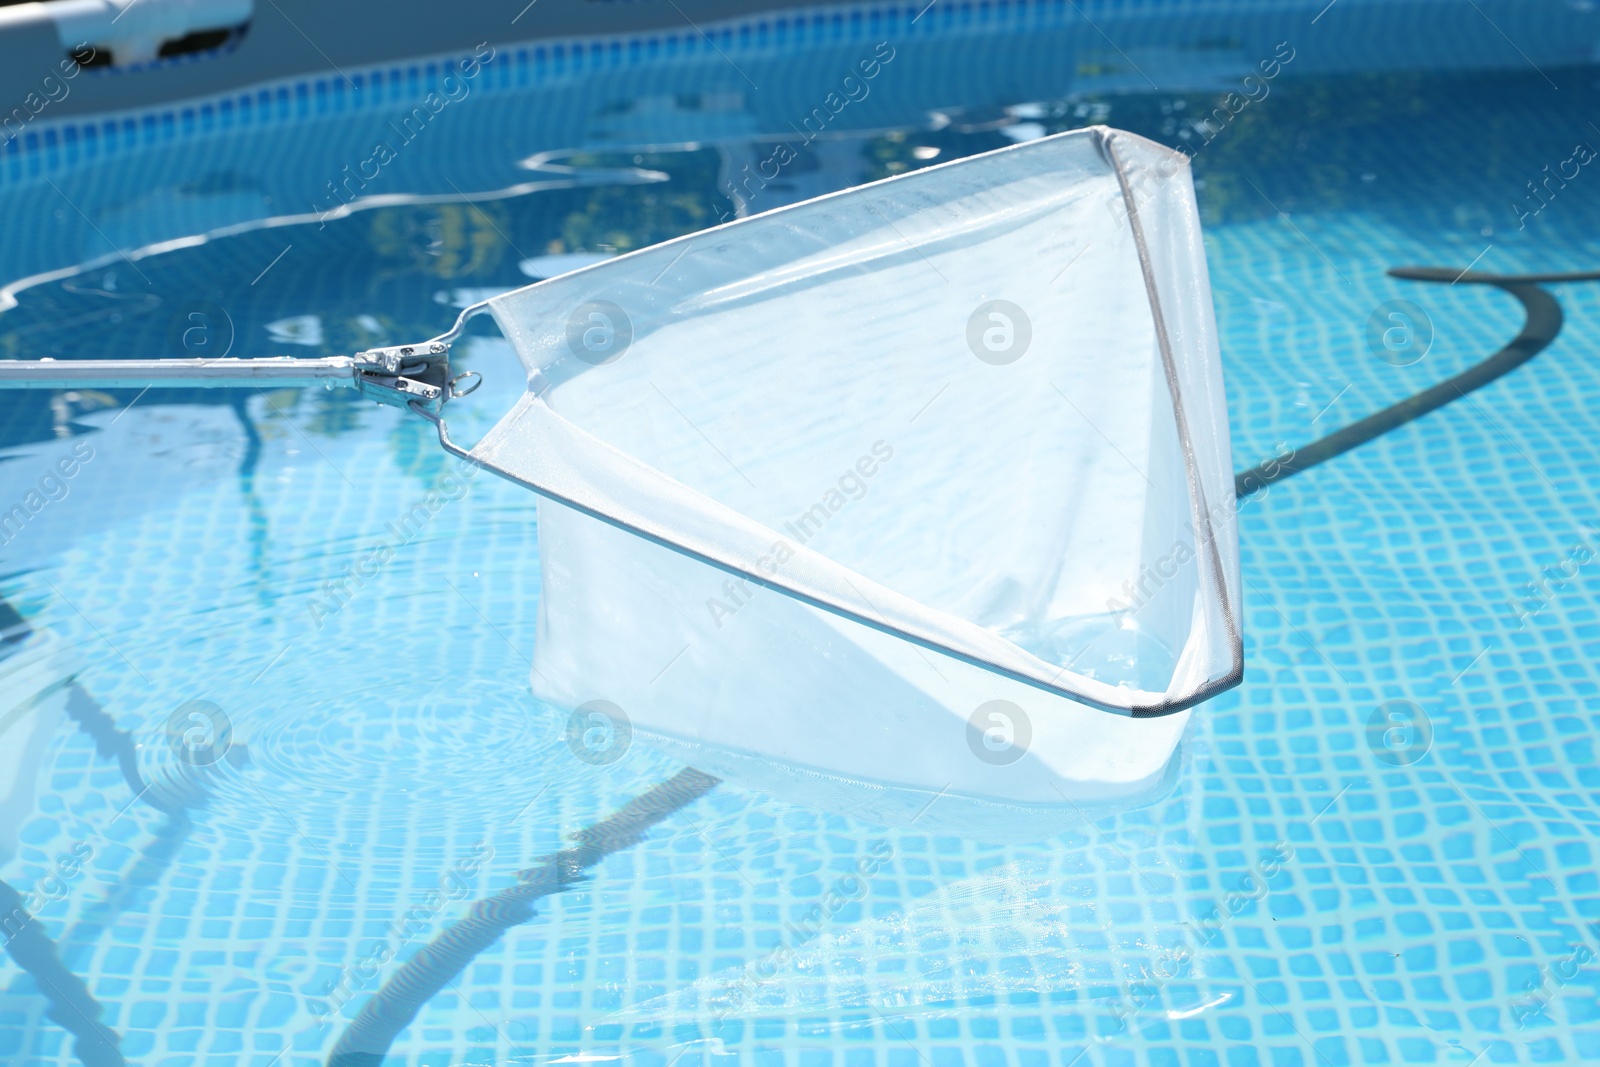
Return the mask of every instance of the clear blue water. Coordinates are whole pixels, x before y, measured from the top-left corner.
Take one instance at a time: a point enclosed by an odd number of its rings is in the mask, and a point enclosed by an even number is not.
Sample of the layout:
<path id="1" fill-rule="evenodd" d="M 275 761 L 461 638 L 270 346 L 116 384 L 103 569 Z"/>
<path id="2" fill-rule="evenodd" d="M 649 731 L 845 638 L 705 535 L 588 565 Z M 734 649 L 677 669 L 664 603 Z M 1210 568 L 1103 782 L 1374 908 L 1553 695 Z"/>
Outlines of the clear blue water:
<path id="1" fill-rule="evenodd" d="M 1600 285 L 1554 286 L 1568 323 L 1549 350 L 1502 382 L 1245 504 L 1246 682 L 1194 715 L 1167 789 L 1145 806 L 1017 846 L 878 826 L 730 785 L 718 788 L 513 926 L 427 1004 L 392 1047 L 393 1062 L 884 1065 L 1302 1065 L 1600 1061 L 1600 888 L 1594 853 L 1600 828 L 1600 565 L 1574 546 L 1600 546 Z M 37 738 L 38 782 L 14 782 L 0 878 L 39 897 L 38 920 L 133 1064 L 322 1064 L 350 1018 L 397 966 L 483 897 L 682 765 L 642 743 L 603 766 L 574 758 L 563 711 L 534 703 L 526 684 L 540 596 L 534 499 L 484 477 L 439 510 L 333 613 L 325 584 L 368 554 L 452 470 L 420 420 L 329 392 L 255 394 L 242 401 L 155 391 L 4 398 L 0 474 L 7 508 L 77 444 L 94 454 L 0 551 L 0 593 L 36 633 L 7 656 L 54 639 L 77 684 L 72 713 Z M 524 259 L 628 249 L 713 224 L 736 207 L 725 187 L 872 48 L 866 34 L 526 77 L 508 59 L 384 168 L 368 193 L 412 198 L 326 222 L 295 222 L 419 90 L 281 122 L 263 109 L 241 128 L 73 141 L 0 157 L 0 268 L 17 304 L 0 314 L 0 350 L 11 356 L 171 355 L 196 310 L 233 355 L 332 353 L 433 335 L 473 293 L 525 284 Z M 1503 292 L 1392 280 L 1387 267 L 1423 263 L 1505 272 L 1595 269 L 1600 255 L 1599 177 L 1586 165 L 1533 216 L 1526 185 L 1599 138 L 1600 69 L 1552 62 L 1546 24 L 1486 5 L 1531 57 L 1526 65 L 1486 30 L 1460 30 L 1459 54 L 1494 71 L 1374 71 L 1328 43 L 1373 27 L 1297 16 L 1294 61 L 1195 156 L 1240 469 L 1462 370 L 1517 332 L 1522 312 Z M 1156 91 L 1100 53 L 1082 25 L 940 29 L 904 41 L 870 97 L 844 110 L 818 153 L 750 202 L 751 210 L 1075 125 L 1103 121 L 1172 143 L 1285 34 L 1240 15 L 1210 45 L 1164 59 L 1155 45 L 1122 56 L 1167 88 Z M 22 1064 L 81 1063 L 37 979 L 0 964 L 0 1060 Z M 484 430 L 521 387 L 504 343 L 478 335 L 459 351 L 490 383 L 451 417 L 465 437 Z M 1368 347 L 1368 320 L 1393 299 L 1421 307 L 1434 333 L 1425 358 L 1396 367 Z M 227 716 L 231 745 L 220 763 L 185 765 L 170 742 L 212 706 Z M 806 940 L 789 926 L 870 856 L 876 872 Z M 727 1011 L 711 995 L 766 961 L 758 996 Z M 577 176 L 517 166 L 554 152 Z M 1386 735 L 1372 716 L 1399 707 L 1411 725 Z M 117 759 L 120 741 L 145 782 L 138 796 Z M 1444 67 L 1454 45 L 1442 32 L 1423 49 Z M 1065 55 L 1086 83 L 1063 99 Z M 0 723 L 0 745 L 22 745 L 18 720 Z"/>

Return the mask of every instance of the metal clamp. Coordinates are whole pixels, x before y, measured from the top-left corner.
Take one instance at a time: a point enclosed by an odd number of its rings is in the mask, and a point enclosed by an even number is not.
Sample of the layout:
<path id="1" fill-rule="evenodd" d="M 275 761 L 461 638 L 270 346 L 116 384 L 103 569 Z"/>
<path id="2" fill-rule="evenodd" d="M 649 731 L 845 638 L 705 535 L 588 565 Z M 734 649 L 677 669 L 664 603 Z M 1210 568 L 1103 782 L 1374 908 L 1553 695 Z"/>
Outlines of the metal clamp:
<path id="1" fill-rule="evenodd" d="M 482 377 L 471 370 L 452 376 L 449 357 L 452 343 L 464 333 L 468 321 L 490 308 L 486 300 L 463 309 L 450 330 L 425 342 L 368 349 L 349 357 L 297 358 L 293 357 L 123 360 L 0 360 L 0 389 L 164 388 L 353 388 L 377 403 L 408 409 L 437 422 L 439 412 L 448 400 L 468 395 L 481 385 Z"/>
<path id="2" fill-rule="evenodd" d="M 421 344 L 383 347 L 355 353 L 355 385 L 364 396 L 387 405 L 411 409 L 414 403 L 431 412 L 438 412 L 449 398 L 460 394 L 455 391 L 449 363 L 450 345 L 439 340 Z"/>

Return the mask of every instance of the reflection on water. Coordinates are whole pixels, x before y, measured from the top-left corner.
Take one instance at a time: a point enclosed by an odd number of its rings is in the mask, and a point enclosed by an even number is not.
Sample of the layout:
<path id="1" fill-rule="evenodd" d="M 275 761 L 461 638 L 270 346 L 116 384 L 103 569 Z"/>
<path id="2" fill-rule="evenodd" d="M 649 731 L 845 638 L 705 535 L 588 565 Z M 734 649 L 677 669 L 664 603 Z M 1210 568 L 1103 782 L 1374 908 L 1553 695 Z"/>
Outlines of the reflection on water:
<path id="1" fill-rule="evenodd" d="M 784 142 L 759 135 L 667 150 L 605 151 L 575 146 L 556 154 L 583 179 L 503 199 L 477 197 L 467 173 L 441 179 L 459 192 L 454 201 L 380 207 L 321 224 L 311 220 L 127 260 L 110 248 L 96 253 L 93 267 L 17 291 L 18 305 L 0 315 L 0 354 L 17 358 L 192 355 L 332 355 L 436 334 L 449 322 L 445 308 L 528 282 L 517 263 L 549 256 L 617 254 L 697 230 L 752 208 L 759 210 L 1098 121 L 1192 151 L 1202 216 L 1207 225 L 1245 223 L 1308 207 L 1327 212 L 1353 206 L 1395 217 L 1409 227 L 1458 229 L 1464 222 L 1487 239 L 1513 228 L 1502 204 L 1448 172 L 1437 175 L 1439 196 L 1414 201 L 1404 195 L 1405 166 L 1383 148 L 1396 121 L 1391 101 L 1403 101 L 1408 121 L 1442 130 L 1463 128 L 1495 104 L 1514 118 L 1516 77 L 1395 74 L 1276 81 L 1274 94 L 1237 114 L 1220 133 L 1212 124 L 1217 92 L 1134 93 L 955 107 L 902 99 L 870 116 L 892 128 L 851 129 L 848 111 L 824 138 L 796 141 L 788 163 L 774 180 L 749 177 Z M 188 205 L 237 195 L 250 179 L 194 161 L 192 177 L 164 178 L 168 153 L 151 150 L 146 160 L 155 189 L 170 189 L 173 207 L 136 199 L 140 216 L 163 241 L 205 232 L 205 216 Z M 127 401 L 132 393 L 81 391 L 69 397 L 30 396 L 8 400 L 0 445 L 36 440 L 69 426 L 75 413 Z M 29 261 L 58 271 L 73 259 L 45 230 L 44 240 L 9 244 L 0 259 L 13 283 Z M 1478 161 L 1482 188 L 1521 188 L 1527 168 L 1511 153 L 1490 153 Z M 317 431 L 334 433 L 352 422 L 332 409 L 358 400 L 340 391 L 319 400 L 328 410 Z M 162 392 L 149 397 L 158 402 L 225 403 L 219 394 Z M 0 213 L 35 210 L 31 193 L 0 201 Z M 1575 114 L 1593 87 L 1580 80 L 1571 85 Z M 281 188 L 255 206 L 282 203 L 296 194 Z M 903 56 L 900 72 L 914 82 L 925 75 Z M 1263 172 L 1276 175 L 1270 200 L 1259 189 Z M 63 238 L 77 217 L 56 211 Z M 462 105 L 462 123 L 473 121 L 476 98 Z M 307 161 L 302 192 L 320 172 Z M 500 162 L 514 171 L 521 146 Z"/>
<path id="2" fill-rule="evenodd" d="M 1535 454 L 1560 486 L 1593 484 L 1582 405 L 1596 395 L 1583 359 L 1552 349 L 1552 380 L 1533 367 L 1478 438 L 1446 418 L 1427 428 L 1428 464 L 1401 461 L 1276 494 L 1247 516 L 1248 684 L 1197 713 L 1178 761 L 1133 811 L 1006 812 L 1003 848 L 938 796 L 902 796 L 723 760 L 727 783 L 505 934 L 395 1045 L 407 1061 L 508 1062 L 578 1054 L 696 1056 L 861 1048 L 954 1057 L 1007 1042 L 1070 1063 L 1170 1062 L 1180 1049 L 1285 1062 L 1477 1055 L 1484 1044 L 1575 1062 L 1577 1022 L 1520 1030 L 1504 1009 L 1525 978 L 1509 953 L 1573 933 L 1585 896 L 1587 805 L 1572 785 L 1590 776 L 1580 589 L 1542 613 L 1519 655 L 1556 664 L 1530 686 L 1519 663 L 1466 641 L 1487 610 L 1458 592 L 1473 566 L 1537 573 L 1543 535 L 1478 538 L 1513 511 L 1539 530 L 1561 527 L 1570 504 L 1519 465 Z M 129 738 L 156 799 L 194 804 L 188 829 L 141 800 L 102 739 L 65 716 L 50 730 L 5 878 L 31 886 L 81 839 L 95 844 L 81 891 L 40 909 L 40 922 L 140 1063 L 200 1056 L 319 1064 L 340 1031 L 317 1021 L 328 994 L 402 915 L 421 916 L 395 960 L 441 931 L 449 909 L 426 913 L 428 894 L 483 841 L 498 858 L 473 876 L 472 899 L 492 899 L 526 866 L 698 757 L 640 742 L 604 768 L 577 761 L 563 738 L 565 717 L 527 694 L 540 582 L 532 500 L 510 487 L 477 482 L 330 616 L 310 611 L 449 470 L 426 425 L 335 392 L 220 394 L 87 390 L 6 400 L 0 411 L 0 507 L 9 507 L 61 446 L 94 441 L 98 458 L 0 554 L 0 592 L 82 654 L 75 679 Z M 302 212 L 342 163 L 362 157 L 382 114 L 318 119 L 285 134 L 140 150 L 109 166 L 8 183 L 0 202 L 0 283 L 69 271 L 22 289 L 0 319 L 0 354 L 68 358 L 173 354 L 172 333 L 240 355 L 329 354 L 432 335 L 451 320 L 457 295 L 518 287 L 528 260 L 622 252 L 755 210 L 1097 121 L 1178 145 L 1279 36 L 1260 34 L 1178 54 L 1058 37 L 1049 28 L 950 47 L 901 47 L 867 99 L 850 107 L 745 204 L 732 194 L 860 55 L 854 43 L 747 65 L 758 92 L 713 55 L 705 64 L 476 96 L 441 117 L 434 146 L 385 168 L 386 193 L 428 199 L 234 235 L 125 260 L 117 252 Z M 1507 203 L 1543 165 L 1567 159 L 1596 107 L 1592 69 L 1520 73 L 1332 75 L 1308 33 L 1290 70 L 1195 155 L 1242 456 L 1297 439 L 1346 382 L 1370 306 L 1334 270 L 1369 286 L 1396 253 L 1556 266 L 1593 256 L 1590 209 L 1566 196 L 1520 231 Z M 1435 753 L 1413 773 L 1368 760 L 1359 726 L 1377 696 L 1419 699 L 1439 721 Z M 200 698 L 228 710 L 244 758 L 201 769 L 177 759 L 161 730 L 172 710 Z M 39 1063 L 74 1057 L 31 979 L 11 973 L 0 1034 Z M 482 397 L 455 417 L 480 430 L 522 387 L 505 346 L 478 334 L 457 350 L 465 367 L 496 368 Z M 1435 361 L 1480 354 L 1503 309 L 1451 294 Z M 519 164 L 544 153 L 592 177 L 491 199 L 537 173 Z M 1435 513 L 1483 551 L 1477 561 L 1437 559 Z M 1257 902 L 1250 868 L 1284 840 L 1298 849 Z M 1449 988 L 1442 972 L 1459 951 L 1478 959 L 1479 988 Z M 1569 293 L 1570 339 L 1592 338 L 1593 299 Z M 1343 402 L 1361 410 L 1416 384 L 1391 377 Z M 860 895 L 836 887 L 867 858 L 880 864 Z M 353 1013 L 387 974 L 354 982 Z"/>
<path id="3" fill-rule="evenodd" d="M 1047 661 L 1071 667 L 1084 675 L 1113 685 L 1158 692 L 1167 684 L 1177 663 L 1177 656 L 1160 638 L 1139 626 L 1135 618 L 1120 616 L 1113 611 L 1114 626 L 1107 628 L 1105 615 L 1065 618 L 1000 630 L 1001 634 L 1022 648 Z"/>

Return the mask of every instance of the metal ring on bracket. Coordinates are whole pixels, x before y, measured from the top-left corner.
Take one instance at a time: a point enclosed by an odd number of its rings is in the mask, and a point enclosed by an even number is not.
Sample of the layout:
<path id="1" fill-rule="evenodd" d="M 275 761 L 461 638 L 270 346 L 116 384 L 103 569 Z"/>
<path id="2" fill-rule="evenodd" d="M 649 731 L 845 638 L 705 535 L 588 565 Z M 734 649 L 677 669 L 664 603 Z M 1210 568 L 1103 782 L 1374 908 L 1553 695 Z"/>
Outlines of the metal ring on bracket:
<path id="1" fill-rule="evenodd" d="M 474 371 L 467 371 L 450 379 L 448 384 L 449 392 L 452 399 L 464 397 L 469 395 L 482 385 L 483 379 L 481 375 Z M 466 388 L 458 388 L 458 383 L 470 380 Z"/>

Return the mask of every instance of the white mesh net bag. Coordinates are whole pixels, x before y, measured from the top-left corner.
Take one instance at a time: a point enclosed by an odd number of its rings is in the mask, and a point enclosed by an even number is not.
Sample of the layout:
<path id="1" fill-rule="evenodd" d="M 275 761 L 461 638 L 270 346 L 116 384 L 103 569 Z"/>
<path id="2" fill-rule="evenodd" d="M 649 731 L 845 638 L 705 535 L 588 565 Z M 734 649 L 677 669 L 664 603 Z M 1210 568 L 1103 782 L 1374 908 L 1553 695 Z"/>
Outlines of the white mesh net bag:
<path id="1" fill-rule="evenodd" d="M 1205 261 L 1186 157 L 1129 134 L 1097 128 L 1050 137 L 823 197 L 668 242 L 493 299 L 488 308 L 527 366 L 530 390 L 470 454 L 476 461 L 538 491 L 543 594 L 533 684 L 540 698 L 572 709 L 599 699 L 624 710 L 636 729 L 853 778 L 1032 804 L 1140 789 L 1163 771 L 1192 706 L 1241 678 L 1238 554 L 1224 389 Z"/>

